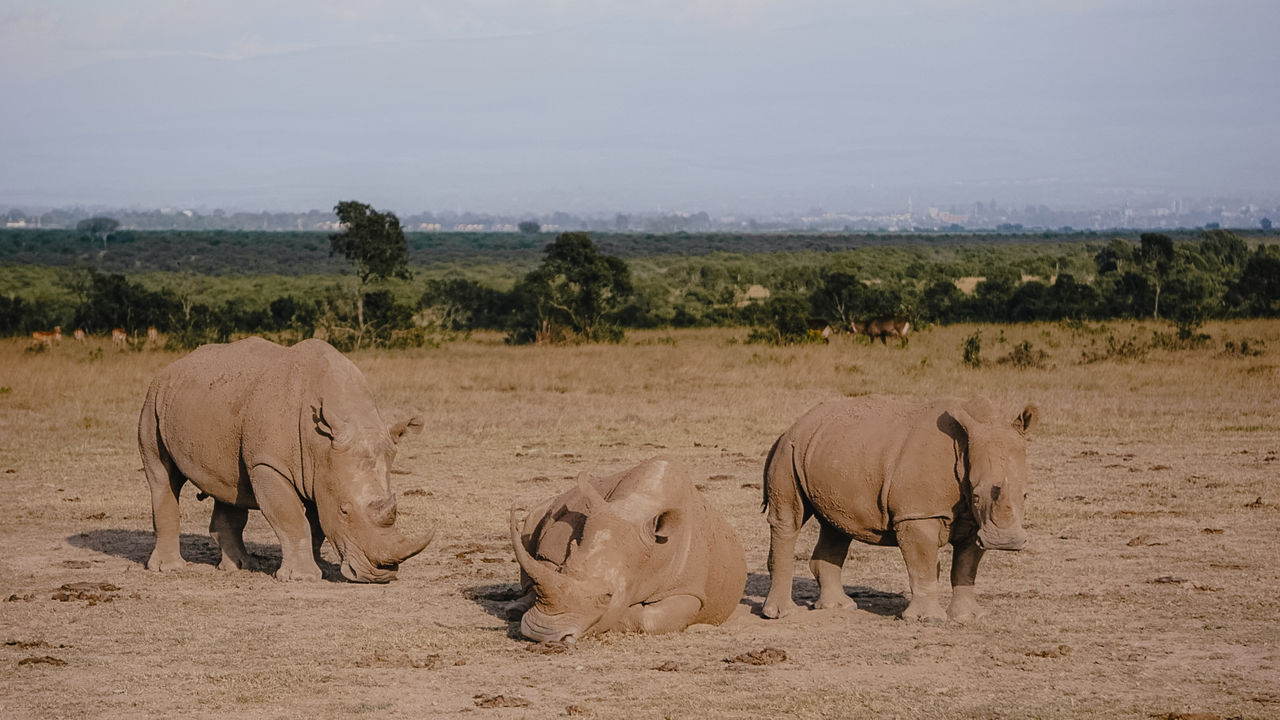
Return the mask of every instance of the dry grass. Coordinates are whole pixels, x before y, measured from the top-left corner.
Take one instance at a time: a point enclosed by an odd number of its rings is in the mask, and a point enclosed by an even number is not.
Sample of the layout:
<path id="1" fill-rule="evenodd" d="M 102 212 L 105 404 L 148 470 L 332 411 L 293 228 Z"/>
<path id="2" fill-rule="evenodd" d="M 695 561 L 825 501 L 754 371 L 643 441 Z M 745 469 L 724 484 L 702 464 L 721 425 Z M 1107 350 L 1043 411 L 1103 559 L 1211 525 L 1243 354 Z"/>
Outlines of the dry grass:
<path id="1" fill-rule="evenodd" d="M 428 431 L 408 443 L 396 464 L 402 525 L 410 532 L 440 521 L 438 540 L 389 586 L 278 584 L 263 572 L 219 573 L 205 531 L 210 507 L 184 492 L 184 549 L 193 569 L 161 577 L 140 567 L 151 548 L 150 512 L 134 441 L 135 416 L 150 375 L 176 355 L 110 351 L 95 359 L 74 344 L 32 355 L 17 341 L 0 344 L 0 543 L 0 617 L 0 705 L 13 717 L 423 717 L 478 713 L 487 717 L 544 717 L 584 712 L 597 717 L 1146 717 L 1183 712 L 1280 718 L 1279 538 L 1280 323 L 1258 321 L 1210 325 L 1211 343 L 1194 351 L 1152 351 L 1143 359 L 1079 364 L 1083 353 L 1105 347 L 1105 334 L 1046 325 L 983 327 L 983 370 L 964 368 L 959 347 L 973 327 L 941 328 L 915 335 L 905 350 L 840 337 L 828 346 L 773 348 L 740 344 L 743 330 L 633 333 L 627 346 L 512 349 L 485 335 L 437 350 L 355 355 L 385 409 L 422 411 Z M 989 553 L 978 581 L 989 616 L 975 626 L 911 626 L 892 617 L 905 605 L 906 575 L 896 550 L 854 546 L 844 578 L 861 609 L 803 613 L 779 622 L 757 616 L 766 586 L 767 529 L 758 509 L 763 455 L 775 437 L 809 406 L 824 399 L 861 393 L 987 395 L 1011 406 L 1037 401 L 1043 416 L 1030 448 L 1032 548 L 1019 554 Z M 583 469 L 616 470 L 659 452 L 686 461 L 744 540 L 751 574 L 743 609 L 728 625 L 664 637 L 614 636 L 584 640 L 572 654 L 531 654 L 496 608 L 518 575 L 506 539 L 506 507 L 558 491 Z M 1024 340 L 1051 354 L 1046 368 L 1021 370 L 992 362 Z M 280 558 L 274 534 L 255 513 L 246 536 L 268 568 Z M 63 583 L 107 583 L 120 589 L 65 602 L 52 599 Z M 757 667 L 723 661 L 767 646 L 785 651 L 786 662 Z M 1264 340 L 1263 355 L 1225 354 L 1225 340 Z M 1108 332 L 1147 341 L 1155 327 L 1110 325 Z M 811 600 L 817 592 L 802 563 L 796 592 Z M 817 533 L 809 527 L 800 547 L 807 553 Z"/>

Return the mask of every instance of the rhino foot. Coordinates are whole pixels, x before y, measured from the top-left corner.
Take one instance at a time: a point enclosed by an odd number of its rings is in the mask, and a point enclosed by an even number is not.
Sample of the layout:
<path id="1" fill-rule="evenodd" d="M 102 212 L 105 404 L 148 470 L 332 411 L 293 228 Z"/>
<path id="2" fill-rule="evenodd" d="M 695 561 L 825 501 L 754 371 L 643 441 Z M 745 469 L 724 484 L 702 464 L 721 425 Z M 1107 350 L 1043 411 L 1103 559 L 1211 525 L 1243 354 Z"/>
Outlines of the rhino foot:
<path id="1" fill-rule="evenodd" d="M 838 609 L 857 609 L 857 603 L 846 596 L 838 598 L 819 598 L 813 605 L 813 609 L 817 610 Z"/>
<path id="2" fill-rule="evenodd" d="M 151 571 L 162 572 L 178 571 L 186 568 L 187 563 L 179 556 L 175 557 L 171 556 L 157 556 L 154 552 L 146 564 L 146 568 Z"/>
<path id="3" fill-rule="evenodd" d="M 911 602 L 902 614 L 902 619 L 909 622 L 919 622 L 933 624 L 939 624 L 945 622 L 946 616 L 937 601 L 922 603 Z"/>
<path id="4" fill-rule="evenodd" d="M 762 608 L 762 616 L 771 619 L 779 619 L 785 617 L 794 613 L 800 609 L 798 605 L 790 600 L 784 602 L 780 602 L 766 601 Z"/>
<path id="5" fill-rule="evenodd" d="M 282 566 L 275 574 L 275 579 L 280 581 L 287 582 L 299 581 L 300 582 L 310 582 L 322 580 L 322 574 L 318 567 L 305 569 L 293 568 L 289 568 Z"/>
<path id="6" fill-rule="evenodd" d="M 251 559 L 247 557 L 237 560 L 232 559 L 224 556 L 217 568 L 222 571 L 249 570 L 256 569 L 256 563 Z"/>

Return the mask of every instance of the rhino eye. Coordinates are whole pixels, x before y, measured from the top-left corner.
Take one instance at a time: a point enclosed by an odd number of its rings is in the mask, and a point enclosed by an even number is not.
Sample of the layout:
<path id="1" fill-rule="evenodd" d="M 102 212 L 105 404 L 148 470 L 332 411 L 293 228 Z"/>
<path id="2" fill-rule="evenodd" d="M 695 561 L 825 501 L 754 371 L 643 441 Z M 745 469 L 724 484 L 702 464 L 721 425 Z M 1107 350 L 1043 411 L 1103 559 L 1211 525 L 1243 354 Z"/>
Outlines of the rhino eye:
<path id="1" fill-rule="evenodd" d="M 1002 494 L 1002 488 L 999 486 L 993 486 L 991 493 L 991 498 L 992 502 L 997 502 Z"/>

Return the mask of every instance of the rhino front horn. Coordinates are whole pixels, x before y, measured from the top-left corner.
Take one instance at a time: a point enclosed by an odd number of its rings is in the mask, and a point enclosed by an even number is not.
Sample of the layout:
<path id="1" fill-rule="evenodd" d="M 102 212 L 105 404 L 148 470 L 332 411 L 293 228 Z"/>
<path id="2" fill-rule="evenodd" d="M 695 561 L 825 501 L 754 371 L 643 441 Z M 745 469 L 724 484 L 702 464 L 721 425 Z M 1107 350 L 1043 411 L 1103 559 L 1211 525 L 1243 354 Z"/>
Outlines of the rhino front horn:
<path id="1" fill-rule="evenodd" d="M 517 561 L 521 568 L 535 584 L 550 591 L 563 590 L 567 584 L 567 579 L 558 572 L 558 568 L 553 563 L 538 560 L 530 555 L 521 538 L 522 530 L 522 523 L 518 518 L 518 510 L 513 507 L 510 512 L 511 536 L 513 547 Z"/>
<path id="2" fill-rule="evenodd" d="M 423 535 L 413 539 L 395 532 L 394 537 L 388 539 L 387 545 L 379 555 L 378 561 L 380 565 L 397 565 L 422 552 L 430 543 L 433 539 L 436 531 L 435 526 Z"/>

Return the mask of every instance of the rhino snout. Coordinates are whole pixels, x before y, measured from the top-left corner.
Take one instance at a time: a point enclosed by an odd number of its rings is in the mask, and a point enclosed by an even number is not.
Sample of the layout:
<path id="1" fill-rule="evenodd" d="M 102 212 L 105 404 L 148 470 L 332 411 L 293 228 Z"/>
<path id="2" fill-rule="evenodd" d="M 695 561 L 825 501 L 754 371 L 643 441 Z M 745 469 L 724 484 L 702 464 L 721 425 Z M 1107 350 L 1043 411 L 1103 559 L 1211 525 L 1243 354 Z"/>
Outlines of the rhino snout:
<path id="1" fill-rule="evenodd" d="M 581 633 L 581 629 L 575 623 L 565 622 L 566 618 L 562 615 L 547 615 L 535 605 L 523 615 L 520 626 L 521 634 L 528 638 L 537 642 L 563 642 L 571 645 Z"/>
<path id="2" fill-rule="evenodd" d="M 1012 532 L 999 531 L 995 532 L 989 532 L 985 529 L 979 529 L 976 540 L 979 547 L 984 550 L 1004 550 L 1015 551 L 1020 550 L 1025 546 L 1027 539 L 1026 531 L 1020 529 Z"/>

